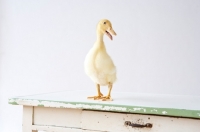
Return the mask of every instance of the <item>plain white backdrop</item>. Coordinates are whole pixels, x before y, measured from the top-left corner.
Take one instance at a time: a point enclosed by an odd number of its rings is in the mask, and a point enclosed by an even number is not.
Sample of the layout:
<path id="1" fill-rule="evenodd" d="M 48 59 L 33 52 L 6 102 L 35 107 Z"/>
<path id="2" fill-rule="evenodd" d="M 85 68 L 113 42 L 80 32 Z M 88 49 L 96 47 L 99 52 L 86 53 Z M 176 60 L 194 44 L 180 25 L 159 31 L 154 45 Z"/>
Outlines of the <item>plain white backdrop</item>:
<path id="1" fill-rule="evenodd" d="M 82 1 L 76 0 L 0 0 L 0 132 L 21 132 L 22 120 L 22 106 L 13 106 L 8 104 L 8 98 L 14 96 L 27 95 L 41 93 L 78 89 L 93 90 L 95 93 L 95 88 L 93 82 L 85 75 L 83 65 L 86 54 L 92 46 L 96 38 L 96 26 L 99 20 L 103 18 L 107 18 L 112 22 L 113 28 L 118 35 L 111 42 L 107 36 L 104 37 L 107 50 L 114 61 L 117 68 L 118 81 L 114 86 L 113 91 L 122 91 L 165 94 L 200 95 L 200 10 L 200 0 L 161 0 L 141 0 L 127 0 L 121 1 L 109 0 L 103 0 L 99 1 L 89 0 Z"/>

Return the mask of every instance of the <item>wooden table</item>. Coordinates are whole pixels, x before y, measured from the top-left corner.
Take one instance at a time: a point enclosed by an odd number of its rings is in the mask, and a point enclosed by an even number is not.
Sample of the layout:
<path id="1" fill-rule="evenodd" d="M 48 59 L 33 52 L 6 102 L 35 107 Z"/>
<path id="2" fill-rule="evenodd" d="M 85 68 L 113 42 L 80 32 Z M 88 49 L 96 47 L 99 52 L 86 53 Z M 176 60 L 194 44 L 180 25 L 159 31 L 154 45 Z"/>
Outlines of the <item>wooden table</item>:
<path id="1" fill-rule="evenodd" d="M 200 96 L 167 95 L 163 95 L 135 93 L 121 93 L 113 92 L 112 95 L 114 101 L 108 101 L 108 102 L 92 100 L 87 100 L 87 96 L 95 94 L 90 91 L 68 91 L 64 92 L 59 92 L 42 94 L 25 96 L 18 97 L 14 97 L 9 99 L 9 103 L 15 105 L 23 105 L 23 132 L 36 132 L 39 130 L 50 132 L 103 132 L 147 132 L 200 132 Z"/>

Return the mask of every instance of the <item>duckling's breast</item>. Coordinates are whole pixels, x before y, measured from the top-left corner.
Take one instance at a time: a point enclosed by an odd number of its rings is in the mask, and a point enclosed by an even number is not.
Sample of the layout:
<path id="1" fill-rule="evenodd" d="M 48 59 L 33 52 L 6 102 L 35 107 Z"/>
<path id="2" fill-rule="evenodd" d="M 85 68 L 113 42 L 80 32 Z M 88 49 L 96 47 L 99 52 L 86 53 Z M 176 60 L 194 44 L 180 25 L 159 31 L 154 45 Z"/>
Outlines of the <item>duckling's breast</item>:
<path id="1" fill-rule="evenodd" d="M 116 69 L 114 64 L 112 60 L 108 54 L 107 54 L 106 50 L 99 50 L 91 49 L 89 53 L 87 55 L 85 61 L 85 71 L 88 76 L 96 83 L 100 84 L 101 85 L 107 85 L 109 83 L 114 83 L 116 80 Z"/>

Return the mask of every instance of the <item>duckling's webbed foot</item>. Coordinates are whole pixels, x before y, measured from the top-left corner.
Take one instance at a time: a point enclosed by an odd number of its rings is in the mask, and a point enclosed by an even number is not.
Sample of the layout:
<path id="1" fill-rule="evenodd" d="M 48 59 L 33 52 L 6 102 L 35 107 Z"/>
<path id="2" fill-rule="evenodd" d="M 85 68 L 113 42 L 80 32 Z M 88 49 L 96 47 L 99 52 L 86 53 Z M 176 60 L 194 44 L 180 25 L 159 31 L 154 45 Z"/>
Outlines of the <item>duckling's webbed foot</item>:
<path id="1" fill-rule="evenodd" d="M 86 98 L 88 99 L 99 100 L 103 98 L 103 94 L 101 92 L 96 96 L 90 96 Z"/>
<path id="2" fill-rule="evenodd" d="M 103 96 L 101 100 L 104 101 L 110 101 L 114 100 L 110 97 L 112 96 L 106 95 L 108 96 Z"/>
<path id="3" fill-rule="evenodd" d="M 111 94 L 112 87 L 112 83 L 109 83 L 108 88 L 109 89 L 108 94 L 107 96 L 103 96 L 102 99 L 103 97 L 102 101 L 112 101 Z"/>
<path id="4" fill-rule="evenodd" d="M 103 95 L 100 91 L 100 85 L 98 84 L 96 84 L 97 91 L 98 95 L 97 96 L 93 96 L 87 97 L 89 99 L 98 100 L 102 99 Z"/>

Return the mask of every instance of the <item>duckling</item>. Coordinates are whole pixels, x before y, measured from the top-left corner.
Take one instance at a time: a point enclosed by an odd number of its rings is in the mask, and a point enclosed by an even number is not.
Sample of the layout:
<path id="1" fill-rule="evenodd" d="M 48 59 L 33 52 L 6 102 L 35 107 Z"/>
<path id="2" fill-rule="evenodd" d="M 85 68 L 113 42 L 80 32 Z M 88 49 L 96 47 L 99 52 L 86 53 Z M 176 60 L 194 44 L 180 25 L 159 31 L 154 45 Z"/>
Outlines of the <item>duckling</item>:
<path id="1" fill-rule="evenodd" d="M 86 74 L 89 76 L 92 81 L 96 84 L 97 94 L 96 96 L 88 97 L 88 99 L 101 100 L 105 101 L 109 100 L 113 100 L 111 98 L 111 92 L 113 85 L 113 84 L 116 80 L 116 68 L 111 58 L 108 54 L 106 50 L 106 48 L 103 39 L 104 34 L 106 34 L 111 40 L 113 39 L 112 35 L 116 35 L 115 31 L 113 30 L 112 25 L 110 21 L 106 19 L 103 19 L 98 22 L 96 33 L 97 33 L 97 37 L 96 41 L 93 46 L 90 50 L 85 59 L 84 66 Z M 105 96 L 104 97 L 100 90 L 100 86 L 108 86 L 108 94 Z"/>

